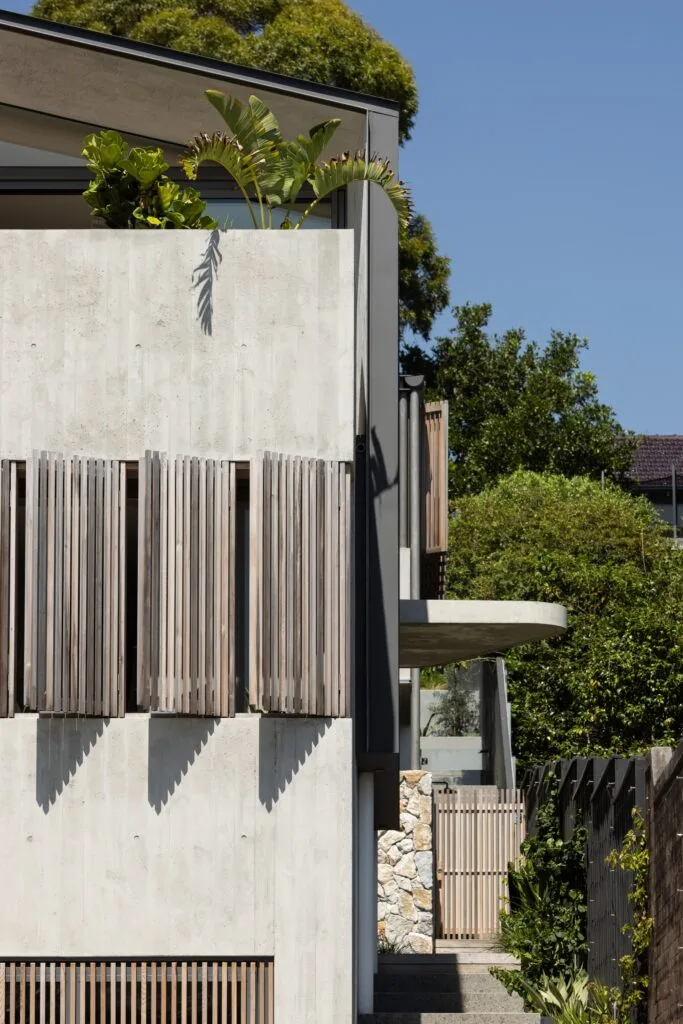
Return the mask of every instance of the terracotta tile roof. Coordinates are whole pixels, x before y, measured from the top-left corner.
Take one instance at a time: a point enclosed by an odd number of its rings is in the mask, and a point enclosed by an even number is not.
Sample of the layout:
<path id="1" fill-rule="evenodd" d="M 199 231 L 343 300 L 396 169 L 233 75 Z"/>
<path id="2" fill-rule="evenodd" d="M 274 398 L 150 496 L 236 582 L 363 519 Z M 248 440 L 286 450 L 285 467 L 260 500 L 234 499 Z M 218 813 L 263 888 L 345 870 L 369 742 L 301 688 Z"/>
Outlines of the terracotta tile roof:
<path id="1" fill-rule="evenodd" d="M 655 485 L 671 485 L 672 463 L 675 467 L 678 478 L 683 484 L 683 435 L 645 435 L 635 453 L 632 466 L 626 475 L 629 480 L 642 485 L 648 484 Z"/>

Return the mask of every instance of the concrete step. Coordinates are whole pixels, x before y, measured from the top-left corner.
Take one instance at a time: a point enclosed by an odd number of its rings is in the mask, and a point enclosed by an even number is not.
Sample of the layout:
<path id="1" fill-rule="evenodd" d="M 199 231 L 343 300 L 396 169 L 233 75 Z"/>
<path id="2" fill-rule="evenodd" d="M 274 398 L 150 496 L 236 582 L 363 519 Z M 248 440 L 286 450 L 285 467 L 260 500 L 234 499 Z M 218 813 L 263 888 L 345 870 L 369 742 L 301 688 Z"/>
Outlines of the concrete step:
<path id="1" fill-rule="evenodd" d="M 378 963 L 380 971 L 398 968 L 431 966 L 435 969 L 439 967 L 445 969 L 461 968 L 469 966 L 486 968 L 488 966 L 500 966 L 512 969 L 519 967 L 519 962 L 515 957 L 492 948 L 474 946 L 469 948 L 462 948 L 455 952 L 427 954 L 383 954 L 378 956 Z"/>
<path id="2" fill-rule="evenodd" d="M 394 1012 L 448 1013 L 465 1014 L 474 1012 L 489 1013 L 523 1013 L 523 1001 L 518 995 L 509 995 L 503 987 L 499 985 L 497 990 L 464 993 L 452 992 L 414 991 L 392 992 L 376 992 L 374 998 L 374 1008 L 376 1012 Z"/>
<path id="3" fill-rule="evenodd" d="M 390 972 L 381 971 L 375 977 L 375 993 L 396 992 L 435 992 L 468 994 L 486 992 L 500 992 L 501 983 L 485 969 L 465 972 L 459 969 L 449 968 L 447 970 L 426 968 L 413 971 L 394 969 Z"/>
<path id="4" fill-rule="evenodd" d="M 519 1012 L 505 1013 L 493 1012 L 489 1013 L 485 1012 L 443 1013 L 419 1012 L 379 1013 L 358 1016 L 359 1024 L 541 1024 L 542 1018 L 535 1014 L 527 1014 Z"/>

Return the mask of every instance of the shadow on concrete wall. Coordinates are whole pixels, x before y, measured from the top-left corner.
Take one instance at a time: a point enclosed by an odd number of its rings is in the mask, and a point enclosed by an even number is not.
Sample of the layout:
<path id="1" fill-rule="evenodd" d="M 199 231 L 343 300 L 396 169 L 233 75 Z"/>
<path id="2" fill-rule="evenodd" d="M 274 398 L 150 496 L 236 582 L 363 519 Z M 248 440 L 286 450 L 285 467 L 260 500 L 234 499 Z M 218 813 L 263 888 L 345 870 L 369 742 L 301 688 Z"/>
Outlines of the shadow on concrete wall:
<path id="1" fill-rule="evenodd" d="M 218 229 L 214 229 L 210 234 L 208 243 L 201 260 L 193 272 L 193 287 L 196 292 L 197 316 L 203 332 L 208 335 L 213 335 L 213 293 L 214 281 L 218 274 L 218 268 L 222 260 L 222 255 L 220 251 L 220 233 Z"/>
<path id="2" fill-rule="evenodd" d="M 148 801 L 158 815 L 180 783 L 216 728 L 219 719 L 204 717 L 190 718 L 186 716 L 174 717 L 150 716 L 148 730 Z"/>
<path id="3" fill-rule="evenodd" d="M 99 738 L 110 720 L 106 718 L 84 718 L 50 717 L 38 717 L 36 725 L 36 801 L 46 815 Z"/>
<path id="4" fill-rule="evenodd" d="M 284 716 L 263 716 L 259 717 L 259 798 L 261 803 L 270 812 L 331 724 L 332 719 L 310 718 L 295 718 Z"/>

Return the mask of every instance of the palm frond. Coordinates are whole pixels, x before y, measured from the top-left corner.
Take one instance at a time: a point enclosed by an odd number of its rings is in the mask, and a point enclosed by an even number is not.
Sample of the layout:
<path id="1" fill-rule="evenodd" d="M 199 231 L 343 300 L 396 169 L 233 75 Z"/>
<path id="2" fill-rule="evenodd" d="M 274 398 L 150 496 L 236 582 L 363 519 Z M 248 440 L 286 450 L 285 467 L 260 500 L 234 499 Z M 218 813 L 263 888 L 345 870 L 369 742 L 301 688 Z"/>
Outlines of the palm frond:
<path id="1" fill-rule="evenodd" d="M 324 198 L 334 191 L 356 182 L 367 181 L 378 185 L 387 195 L 395 209 L 402 227 L 407 226 L 411 213 L 411 201 L 409 192 L 405 185 L 396 179 L 388 160 L 372 159 L 368 161 L 361 152 L 354 156 L 345 152 L 340 157 L 318 164 L 309 178 L 317 200 Z"/>

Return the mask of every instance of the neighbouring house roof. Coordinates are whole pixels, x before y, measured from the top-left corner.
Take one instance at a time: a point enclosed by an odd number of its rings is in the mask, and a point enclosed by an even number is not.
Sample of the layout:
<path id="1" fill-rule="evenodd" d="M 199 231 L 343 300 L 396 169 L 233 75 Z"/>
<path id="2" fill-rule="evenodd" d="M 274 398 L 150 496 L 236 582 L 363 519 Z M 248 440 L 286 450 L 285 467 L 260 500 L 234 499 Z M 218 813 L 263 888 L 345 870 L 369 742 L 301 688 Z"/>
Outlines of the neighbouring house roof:
<path id="1" fill-rule="evenodd" d="M 683 481 L 683 435 L 645 435 L 635 453 L 632 465 L 626 475 L 626 479 L 637 485 L 671 486 L 672 466 L 675 466 L 677 476 Z"/>

